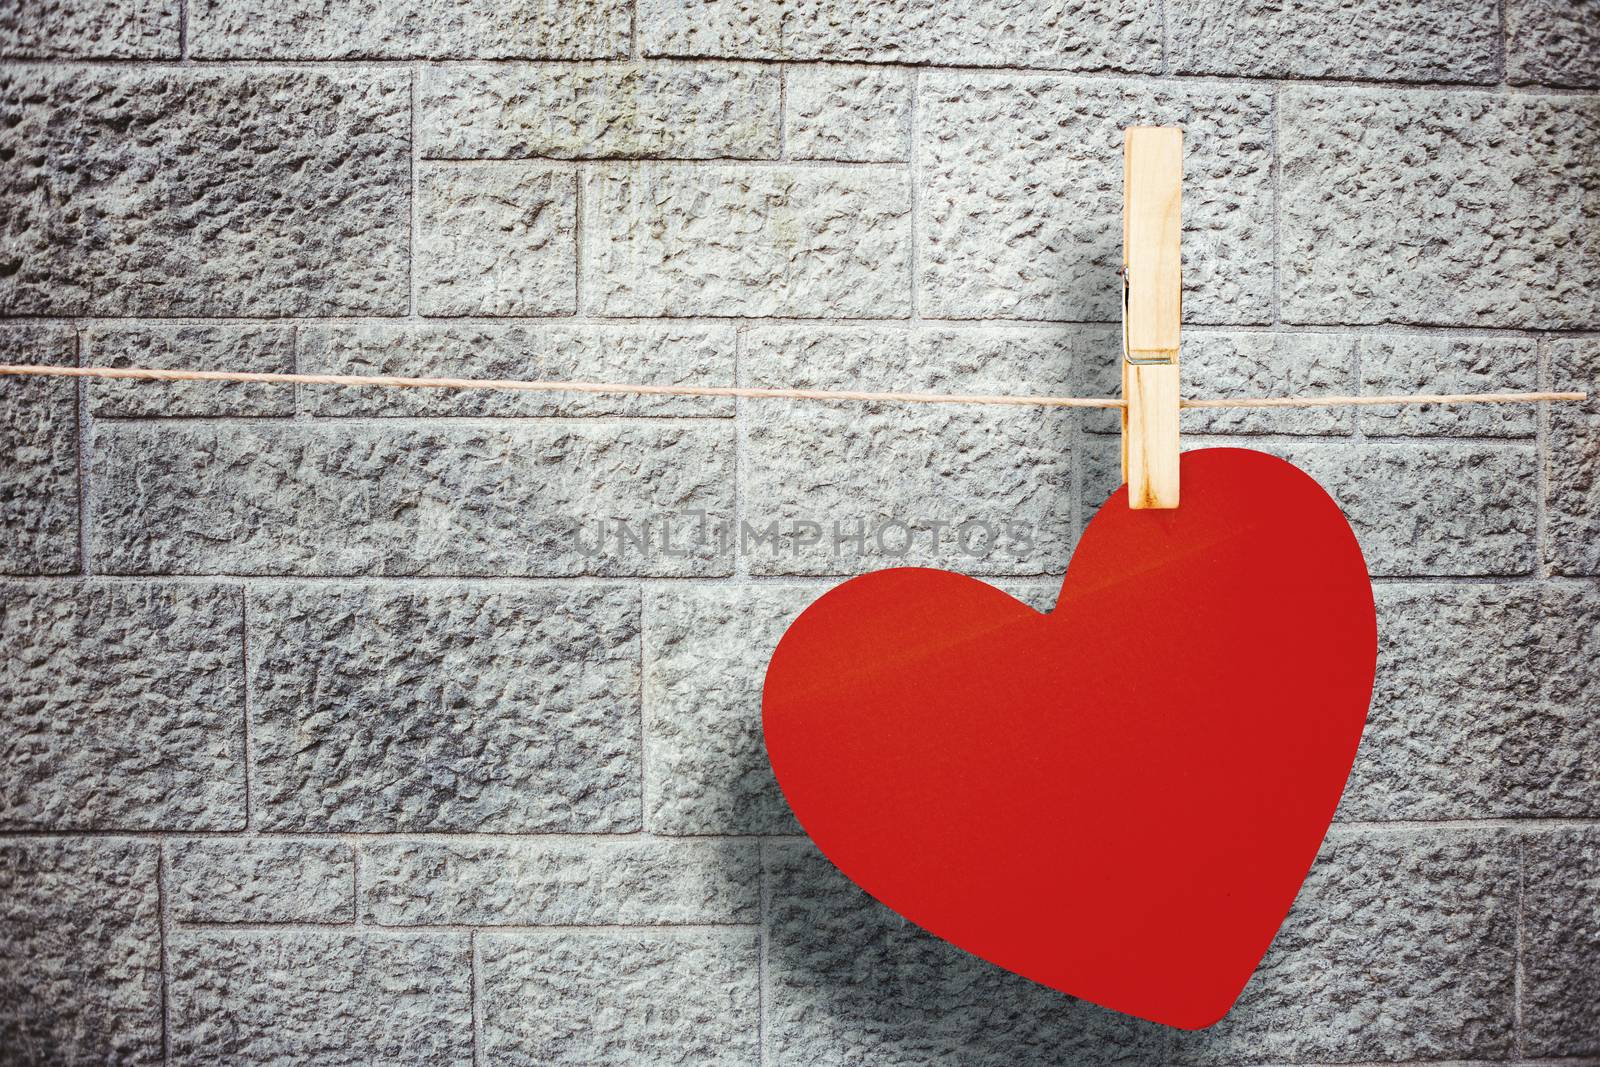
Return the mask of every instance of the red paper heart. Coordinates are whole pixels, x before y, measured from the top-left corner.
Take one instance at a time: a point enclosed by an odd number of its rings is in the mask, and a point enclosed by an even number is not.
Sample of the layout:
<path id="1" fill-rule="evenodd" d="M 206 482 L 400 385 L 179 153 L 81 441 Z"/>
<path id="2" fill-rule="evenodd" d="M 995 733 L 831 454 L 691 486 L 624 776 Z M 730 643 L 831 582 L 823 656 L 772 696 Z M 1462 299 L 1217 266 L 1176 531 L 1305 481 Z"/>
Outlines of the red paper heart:
<path id="1" fill-rule="evenodd" d="M 784 795 L 815 844 L 852 880 L 901 915 L 980 957 L 1053 988 L 1122 1012 L 1186 1029 L 1212 1025 L 1230 1008 L 1281 925 L 1325 835 L 1358 747 L 1371 694 L 1377 646 L 1373 598 L 1360 547 L 1336 504 L 1311 477 L 1278 458 L 1243 449 L 1205 449 L 1182 456 L 1183 505 L 1174 511 L 1130 510 L 1120 488 L 1091 521 L 1070 563 L 1054 613 L 1046 615 L 978 580 L 939 570 L 903 567 L 854 578 L 820 597 L 784 634 L 767 671 L 762 709 L 767 750 Z"/>

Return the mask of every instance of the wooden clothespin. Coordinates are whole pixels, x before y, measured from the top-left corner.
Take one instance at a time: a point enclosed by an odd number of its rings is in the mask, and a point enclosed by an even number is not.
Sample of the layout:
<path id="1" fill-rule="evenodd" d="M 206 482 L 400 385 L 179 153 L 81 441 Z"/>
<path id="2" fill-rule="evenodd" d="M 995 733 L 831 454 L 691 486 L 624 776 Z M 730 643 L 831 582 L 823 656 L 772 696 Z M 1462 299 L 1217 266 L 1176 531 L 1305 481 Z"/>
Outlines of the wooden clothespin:
<path id="1" fill-rule="evenodd" d="M 1131 509 L 1171 509 L 1179 506 L 1179 410 L 1180 386 L 1182 130 L 1168 127 L 1127 127 L 1124 144 L 1123 389 L 1122 458 Z"/>

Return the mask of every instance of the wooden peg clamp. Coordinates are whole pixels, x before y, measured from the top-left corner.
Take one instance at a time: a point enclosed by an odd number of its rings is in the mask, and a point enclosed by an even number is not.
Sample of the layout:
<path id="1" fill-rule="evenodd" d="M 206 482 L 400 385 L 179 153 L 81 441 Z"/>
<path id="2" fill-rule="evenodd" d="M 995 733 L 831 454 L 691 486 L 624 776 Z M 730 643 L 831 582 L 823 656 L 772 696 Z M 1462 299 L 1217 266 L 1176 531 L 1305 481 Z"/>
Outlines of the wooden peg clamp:
<path id="1" fill-rule="evenodd" d="M 1179 354 L 1181 311 L 1181 222 L 1182 130 L 1168 127 L 1127 127 L 1124 144 L 1123 390 L 1122 461 L 1131 509 L 1172 509 L 1179 505 Z"/>

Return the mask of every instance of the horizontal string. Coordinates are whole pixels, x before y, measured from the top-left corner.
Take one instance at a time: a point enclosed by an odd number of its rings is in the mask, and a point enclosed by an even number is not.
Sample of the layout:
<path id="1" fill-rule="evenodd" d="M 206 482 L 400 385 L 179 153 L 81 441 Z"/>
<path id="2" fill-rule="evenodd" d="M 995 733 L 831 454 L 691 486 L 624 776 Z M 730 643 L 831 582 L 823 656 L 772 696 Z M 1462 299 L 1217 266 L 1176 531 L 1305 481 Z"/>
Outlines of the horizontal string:
<path id="1" fill-rule="evenodd" d="M 68 367 L 14 364 L 0 366 L 0 375 L 145 380 L 324 385 L 359 387 L 411 388 L 708 397 L 1077 408 L 1126 408 L 1122 398 L 856 391 L 842 390 L 555 381 L 157 369 L 138 367 Z M 1181 399 L 1180 407 L 1191 409 L 1254 408 L 1303 408 L 1360 405 L 1503 403 L 1585 401 L 1585 392 L 1523 392 L 1507 393 Z"/>

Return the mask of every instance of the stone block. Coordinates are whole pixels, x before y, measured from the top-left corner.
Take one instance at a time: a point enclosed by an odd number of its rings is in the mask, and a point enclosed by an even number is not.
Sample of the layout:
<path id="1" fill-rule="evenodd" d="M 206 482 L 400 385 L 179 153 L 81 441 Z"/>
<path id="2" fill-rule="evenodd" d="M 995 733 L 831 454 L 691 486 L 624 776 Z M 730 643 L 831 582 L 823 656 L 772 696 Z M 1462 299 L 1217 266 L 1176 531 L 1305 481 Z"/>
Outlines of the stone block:
<path id="1" fill-rule="evenodd" d="M 99 316 L 399 314 L 407 310 L 410 170 L 408 77 L 392 71 L 182 67 L 33 65 L 0 71 L 0 110 L 7 114 L 0 152 L 9 162 L 0 175 L 0 208 L 10 225 L 0 249 L 0 314 Z"/>
<path id="2" fill-rule="evenodd" d="M 684 325 L 544 326 L 521 324 L 426 324 L 365 323 L 301 326 L 299 331 L 301 369 L 315 373 L 614 382 L 711 386 L 730 384 L 734 377 L 736 337 L 733 328 Z M 485 417 L 574 416 L 733 416 L 733 399 L 546 392 L 364 388 L 300 386 L 302 409 L 319 416 L 462 416 Z"/>
<path id="3" fill-rule="evenodd" d="M 774 68 L 749 65 L 651 64 L 519 68 L 502 65 L 425 68 L 418 89 L 418 145 L 423 156 L 436 159 L 597 158 L 705 159 L 710 158 L 776 159 L 780 149 L 780 76 Z"/>
<path id="4" fill-rule="evenodd" d="M 0 587 L 0 638 L 7 650 L 0 676 L 0 719 L 4 724 L 5 774 L 0 776 L 0 828 L 80 830 L 240 830 L 245 823 L 243 632 L 239 591 L 218 586 L 97 583 L 6 584 Z"/>
<path id="5" fill-rule="evenodd" d="M 418 311 L 425 316 L 571 315 L 577 310 L 576 237 L 576 177 L 571 171 L 547 169 L 520 163 L 453 164 L 431 163 L 419 166 L 417 199 Z"/>
<path id="6" fill-rule="evenodd" d="M 579 1067 L 600 1063 L 656 1064 L 689 1063 L 711 1067 L 748 1067 L 759 1055 L 758 935 L 754 928 L 487 934 L 480 939 L 484 1056 L 487 1062 Z"/>
<path id="7" fill-rule="evenodd" d="M 1185 133 L 1184 259 L 1185 315 L 1195 323 L 1264 323 L 1272 315 L 1272 110 L 1270 94 L 1255 89 L 1199 85 L 1171 88 L 1047 76 L 956 72 L 924 75 L 919 103 L 919 160 L 923 196 L 918 225 L 919 305 L 922 316 L 959 319 L 1008 318 L 1115 322 L 1121 313 L 1122 128 L 1132 125 L 1180 125 Z"/>
<path id="8" fill-rule="evenodd" d="M 1600 199 L 1594 195 L 1591 162 L 1600 148 L 1600 98 L 1300 86 L 1286 89 L 1280 99 L 1281 193 L 1280 288 L 1284 321 L 1314 324 L 1410 324 L 1542 328 L 1600 326 L 1600 291 L 1591 282 L 1600 267 Z"/>
<path id="9" fill-rule="evenodd" d="M 909 312 L 911 186 L 904 169 L 884 167 L 700 167 L 646 164 L 597 168 L 586 173 L 584 192 L 584 304 L 590 312 L 613 316 L 686 316 L 905 317 Z"/>
<path id="10" fill-rule="evenodd" d="M 66 574 L 79 570 L 78 385 L 69 379 L 12 377 L 0 382 L 0 453 L 9 459 L 0 469 L 0 574 Z M 0 326 L 0 361 L 68 367 L 77 363 L 76 340 L 70 327 L 26 324 Z"/>
<path id="11" fill-rule="evenodd" d="M 167 886 L 172 917 L 177 922 L 260 923 L 288 922 L 347 923 L 354 919 L 355 854 L 350 845 L 335 841 L 290 840 L 271 838 L 203 838 L 174 841 L 169 847 Z"/>
<path id="12" fill-rule="evenodd" d="M 732 561 L 718 557 L 714 543 L 691 540 L 697 513 L 726 517 L 732 513 L 733 432 L 721 419 L 660 425 L 613 423 L 528 423 L 512 426 L 415 427 L 406 425 L 271 423 L 100 424 L 91 453 L 92 552 L 98 572 L 145 574 L 210 573 L 285 575 L 701 575 L 730 573 Z"/>
<path id="13" fill-rule="evenodd" d="M 249 611 L 256 814 L 266 829 L 289 831 L 625 832 L 639 829 L 640 787 L 638 600 L 634 592 L 590 585 L 490 592 L 428 583 L 422 589 L 314 586 L 253 594 Z"/>
<path id="14" fill-rule="evenodd" d="M 0 1060 L 12 1065 L 107 1064 L 153 1065 L 163 1063 L 162 968 L 158 843 L 144 840 L 29 838 L 0 842 Z"/>
<path id="15" fill-rule="evenodd" d="M 292 327 L 268 325 L 223 326 L 163 325 L 93 326 L 84 335 L 85 364 L 91 366 L 285 373 L 295 372 L 295 336 Z M 97 417 L 157 417 L 289 416 L 294 412 L 296 386 L 240 383 L 168 382 L 89 379 L 85 384 L 90 412 Z"/>
<path id="16" fill-rule="evenodd" d="M 404 1064 L 422 1067 L 470 1067 L 473 1061 L 471 967 L 466 933 L 428 934 L 302 928 L 278 931 L 273 929 L 175 931 L 168 940 L 172 1059 L 188 1064 L 333 1064 L 347 1067 Z"/>

